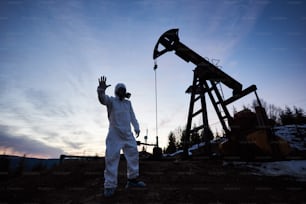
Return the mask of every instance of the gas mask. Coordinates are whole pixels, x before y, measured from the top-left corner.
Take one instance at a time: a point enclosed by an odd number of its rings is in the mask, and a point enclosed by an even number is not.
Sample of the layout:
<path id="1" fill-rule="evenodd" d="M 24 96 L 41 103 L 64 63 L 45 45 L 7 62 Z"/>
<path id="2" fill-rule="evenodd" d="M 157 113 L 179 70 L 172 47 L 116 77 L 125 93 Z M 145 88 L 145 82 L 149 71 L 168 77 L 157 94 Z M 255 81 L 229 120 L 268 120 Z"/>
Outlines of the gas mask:
<path id="1" fill-rule="evenodd" d="M 131 94 L 126 92 L 126 90 L 125 86 L 120 84 L 121 86 L 116 87 L 116 89 L 115 93 L 119 98 L 121 101 L 125 99 L 126 98 L 130 98 Z"/>

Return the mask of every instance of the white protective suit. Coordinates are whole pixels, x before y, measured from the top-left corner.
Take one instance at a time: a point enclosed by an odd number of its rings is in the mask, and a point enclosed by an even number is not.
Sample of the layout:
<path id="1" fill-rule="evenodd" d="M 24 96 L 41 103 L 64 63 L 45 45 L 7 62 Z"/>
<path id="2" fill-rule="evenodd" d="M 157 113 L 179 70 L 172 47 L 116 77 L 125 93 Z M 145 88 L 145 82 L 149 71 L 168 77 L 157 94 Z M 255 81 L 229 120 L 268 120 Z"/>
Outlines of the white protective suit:
<path id="1" fill-rule="evenodd" d="M 107 106 L 108 115 L 109 123 L 109 131 L 106 140 L 105 165 L 104 177 L 105 179 L 104 188 L 117 188 L 117 180 L 118 168 L 120 157 L 120 150 L 122 149 L 126 159 L 127 163 L 127 175 L 128 179 L 133 179 L 139 177 L 139 154 L 137 148 L 137 143 L 131 130 L 131 124 L 133 125 L 134 131 L 139 133 L 139 125 L 134 113 L 132 106 L 130 101 L 125 99 L 120 100 L 118 96 L 115 94 L 115 97 L 111 97 L 105 94 L 105 90 L 98 90 L 98 95 L 99 99 L 102 104 Z M 124 84 L 120 83 L 115 86 L 115 92 L 120 87 L 126 88 Z"/>

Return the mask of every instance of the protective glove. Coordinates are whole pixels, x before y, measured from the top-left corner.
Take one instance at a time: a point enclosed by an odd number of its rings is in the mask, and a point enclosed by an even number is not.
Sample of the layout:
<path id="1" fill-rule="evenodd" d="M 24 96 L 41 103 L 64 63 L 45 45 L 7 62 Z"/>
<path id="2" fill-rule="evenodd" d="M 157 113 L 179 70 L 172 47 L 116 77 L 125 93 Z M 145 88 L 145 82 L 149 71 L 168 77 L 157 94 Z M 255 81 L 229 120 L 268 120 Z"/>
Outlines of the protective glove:
<path id="1" fill-rule="evenodd" d="M 100 76 L 102 77 L 98 79 L 99 83 L 99 85 L 97 89 L 99 91 L 104 91 L 110 86 L 112 85 L 106 85 L 106 80 L 108 79 L 104 76 Z"/>

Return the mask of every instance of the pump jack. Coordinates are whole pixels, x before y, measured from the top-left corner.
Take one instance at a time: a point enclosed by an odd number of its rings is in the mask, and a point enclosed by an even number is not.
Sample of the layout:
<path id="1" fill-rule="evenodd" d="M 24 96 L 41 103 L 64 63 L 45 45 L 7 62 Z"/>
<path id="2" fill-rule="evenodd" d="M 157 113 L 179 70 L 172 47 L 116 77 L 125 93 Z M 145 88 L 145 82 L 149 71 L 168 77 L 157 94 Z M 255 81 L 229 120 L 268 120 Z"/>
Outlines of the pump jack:
<path id="1" fill-rule="evenodd" d="M 257 136 L 260 138 L 265 137 L 267 141 L 271 141 L 270 137 L 272 137 L 267 127 L 267 123 L 268 119 L 265 110 L 261 105 L 260 101 L 256 92 L 257 88 L 256 85 L 252 85 L 245 89 L 244 90 L 242 84 L 224 72 L 216 66 L 201 56 L 185 45 L 179 40 L 178 29 L 171 29 L 162 34 L 154 48 L 153 57 L 154 60 L 169 51 L 175 51 L 175 54 L 187 62 L 191 62 L 196 65 L 195 69 L 193 71 L 193 81 L 191 86 L 185 92 L 191 94 L 186 130 L 185 129 L 184 150 L 184 154 L 187 158 L 189 153 L 188 151 L 190 135 L 201 130 L 206 138 L 206 142 L 210 142 L 208 135 L 211 132 L 209 127 L 208 120 L 205 94 L 207 93 L 219 119 L 226 137 L 231 145 L 231 147 L 233 143 L 235 147 L 241 143 L 241 136 L 237 138 L 237 134 L 241 134 L 236 127 L 239 125 L 230 114 L 227 108 L 228 105 L 241 98 L 253 92 L 254 92 L 259 106 L 256 108 L 257 126 L 264 127 L 265 129 L 264 134 L 256 132 L 256 136 L 251 137 L 248 142 L 256 145 L 260 150 L 262 146 L 267 146 L 267 144 L 259 144 Z M 224 100 L 217 86 L 218 82 L 223 84 L 232 90 L 232 96 Z M 193 118 L 202 113 L 202 120 L 203 124 L 192 129 L 191 127 Z M 221 151 L 231 154 L 233 152 L 232 148 L 227 148 L 228 145 L 221 145 Z M 194 104 L 200 100 L 201 108 L 194 112 Z M 282 146 L 283 154 L 288 154 L 289 150 L 285 148 L 285 150 Z M 156 64 L 154 68 L 156 69 Z"/>

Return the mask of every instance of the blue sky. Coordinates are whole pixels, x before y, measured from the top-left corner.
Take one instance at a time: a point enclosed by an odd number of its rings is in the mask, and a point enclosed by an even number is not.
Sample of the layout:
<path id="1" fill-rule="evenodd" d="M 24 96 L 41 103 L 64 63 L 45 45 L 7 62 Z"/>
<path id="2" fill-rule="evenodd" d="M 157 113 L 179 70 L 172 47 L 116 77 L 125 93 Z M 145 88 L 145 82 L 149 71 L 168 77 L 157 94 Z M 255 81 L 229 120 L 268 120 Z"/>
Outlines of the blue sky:
<path id="1" fill-rule="evenodd" d="M 34 0 L 0 0 L 0 153 L 10 153 L 48 158 L 58 157 L 60 153 L 86 155 L 104 155 L 105 147 L 104 143 L 108 127 L 106 108 L 98 103 L 96 91 L 99 76 L 106 75 L 111 86 L 107 91 L 108 95 L 113 95 L 113 89 L 117 82 L 124 82 L 132 95 L 131 100 L 141 127 L 141 140 L 148 129 L 149 143 L 155 143 L 155 107 L 153 62 L 152 55 L 154 46 L 161 34 L 172 28 L 178 28 L 181 42 L 208 59 L 216 63 L 227 73 L 243 84 L 245 88 L 253 84 L 257 84 L 259 96 L 269 103 L 281 107 L 296 105 L 306 110 L 305 79 L 306 51 L 305 32 L 306 26 L 306 2 L 295 0 L 246 1 L 234 0 L 201 1 L 178 0 L 156 1 L 143 0 L 133 1 L 86 1 L 74 0 L 70 1 Z M 172 53 L 168 53 L 158 58 L 157 80 L 158 84 L 158 133 L 161 147 L 166 147 L 169 132 L 186 124 L 189 98 L 185 93 L 186 88 L 191 85 L 193 64 L 187 63 Z M 209 105 L 209 119 L 213 131 L 217 130 L 218 122 L 212 109 Z M 252 102 L 255 96 L 251 95 L 235 104 L 236 108 Z M 233 107 L 229 106 L 230 113 Z"/>

